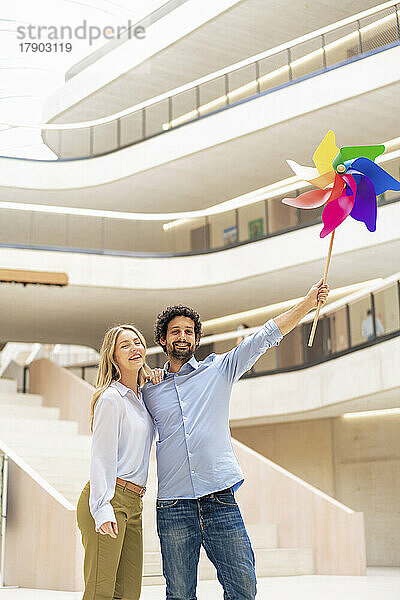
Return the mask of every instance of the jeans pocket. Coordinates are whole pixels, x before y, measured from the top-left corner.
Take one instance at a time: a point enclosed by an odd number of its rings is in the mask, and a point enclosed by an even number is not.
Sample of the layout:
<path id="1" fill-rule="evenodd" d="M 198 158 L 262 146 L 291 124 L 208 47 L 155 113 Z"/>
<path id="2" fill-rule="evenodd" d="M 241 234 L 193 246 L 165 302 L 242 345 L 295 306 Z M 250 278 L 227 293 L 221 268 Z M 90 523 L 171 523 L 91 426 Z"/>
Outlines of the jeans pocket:
<path id="1" fill-rule="evenodd" d="M 170 508 L 176 506 L 179 501 L 179 499 L 175 499 L 171 500 L 157 500 L 156 503 L 156 508 L 159 509 L 165 509 Z"/>
<path id="2" fill-rule="evenodd" d="M 216 492 L 214 495 L 215 499 L 218 504 L 221 504 L 227 506 L 236 506 L 237 504 L 235 500 L 234 496 L 232 492 L 226 492 L 222 493 Z"/>

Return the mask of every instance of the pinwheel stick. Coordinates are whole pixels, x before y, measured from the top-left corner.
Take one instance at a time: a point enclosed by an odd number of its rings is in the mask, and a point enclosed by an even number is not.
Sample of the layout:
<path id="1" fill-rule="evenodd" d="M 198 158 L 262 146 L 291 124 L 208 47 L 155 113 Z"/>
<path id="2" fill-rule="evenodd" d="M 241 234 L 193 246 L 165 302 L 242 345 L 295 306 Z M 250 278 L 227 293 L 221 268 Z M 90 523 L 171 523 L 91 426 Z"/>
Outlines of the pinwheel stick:
<path id="1" fill-rule="evenodd" d="M 322 304 L 323 303 L 319 302 L 317 308 L 314 319 L 308 343 L 308 347 L 312 347 L 313 343 L 316 329 Z M 331 236 L 327 260 L 326 263 L 325 270 L 323 278 L 323 284 L 326 284 L 327 278 L 331 257 L 335 230 L 333 230 Z"/>

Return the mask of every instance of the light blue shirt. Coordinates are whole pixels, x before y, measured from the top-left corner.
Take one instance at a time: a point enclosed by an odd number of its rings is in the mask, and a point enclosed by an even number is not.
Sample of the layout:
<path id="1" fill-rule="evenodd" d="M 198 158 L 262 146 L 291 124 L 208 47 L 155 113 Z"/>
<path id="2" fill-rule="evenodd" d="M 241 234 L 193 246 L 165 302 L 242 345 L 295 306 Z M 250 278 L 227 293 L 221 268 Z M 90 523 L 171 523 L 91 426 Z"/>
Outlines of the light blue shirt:
<path id="1" fill-rule="evenodd" d="M 89 504 L 91 513 L 95 521 L 96 532 L 103 523 L 108 521 L 116 522 L 115 514 L 110 501 L 114 496 L 117 477 L 144 487 L 147 481 L 150 451 L 154 437 L 154 423 L 143 402 L 142 392 L 139 388 L 137 397 L 132 390 L 121 383 L 114 381 L 101 395 L 95 405 L 91 454 L 90 477 L 90 491 Z"/>
<path id="2" fill-rule="evenodd" d="M 234 349 L 222 355 L 211 354 L 203 361 L 199 362 L 193 357 L 176 373 L 170 373 L 166 363 L 164 380 L 158 386 L 148 382 L 143 389 L 144 401 L 155 422 L 159 437 L 156 445 L 159 499 L 194 499 L 230 487 L 237 489 L 243 482 L 243 474 L 233 450 L 229 428 L 229 402 L 233 385 L 256 361 L 268 348 L 278 345 L 283 336 L 274 321 L 270 320 L 257 332 L 247 337 Z"/>

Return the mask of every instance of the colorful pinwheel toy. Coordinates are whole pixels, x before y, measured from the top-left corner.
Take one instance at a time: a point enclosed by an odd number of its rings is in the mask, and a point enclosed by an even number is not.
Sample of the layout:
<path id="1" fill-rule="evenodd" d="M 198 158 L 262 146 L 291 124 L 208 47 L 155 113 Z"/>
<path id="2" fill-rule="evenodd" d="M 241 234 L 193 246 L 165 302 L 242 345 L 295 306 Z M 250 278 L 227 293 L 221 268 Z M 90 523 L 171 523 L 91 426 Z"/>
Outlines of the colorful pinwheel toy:
<path id="1" fill-rule="evenodd" d="M 355 220 L 364 222 L 370 232 L 376 231 L 377 207 L 377 196 L 388 190 L 400 191 L 400 183 L 373 161 L 384 152 L 385 148 L 384 144 L 364 146 L 346 146 L 339 149 L 336 145 L 334 132 L 329 130 L 313 155 L 313 160 L 316 168 L 302 166 L 291 160 L 287 161 L 296 175 L 319 189 L 306 192 L 295 198 L 283 198 L 282 203 L 298 208 L 311 209 L 324 206 L 322 214 L 323 228 L 319 235 L 322 238 L 332 233 L 324 277 L 325 284 L 331 256 L 334 234 L 336 229 L 349 215 Z M 308 345 L 312 345 L 320 309 L 320 304 L 317 309 Z"/>

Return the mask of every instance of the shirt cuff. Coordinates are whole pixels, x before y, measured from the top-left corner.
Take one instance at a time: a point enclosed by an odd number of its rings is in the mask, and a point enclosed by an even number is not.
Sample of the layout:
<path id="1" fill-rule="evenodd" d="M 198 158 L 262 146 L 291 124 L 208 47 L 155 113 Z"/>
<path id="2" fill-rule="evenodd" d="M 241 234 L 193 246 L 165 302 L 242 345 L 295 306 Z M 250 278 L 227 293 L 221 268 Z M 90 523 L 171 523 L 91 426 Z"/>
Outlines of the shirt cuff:
<path id="1" fill-rule="evenodd" d="M 273 319 L 271 319 L 263 325 L 267 335 L 267 338 L 271 346 L 278 346 L 280 342 L 283 338 L 283 336 L 281 332 Z"/>
<path id="2" fill-rule="evenodd" d="M 97 533 L 102 524 L 109 521 L 117 523 L 114 511 L 110 503 L 107 503 L 96 511 L 95 514 L 92 515 L 95 521 L 95 529 Z"/>

